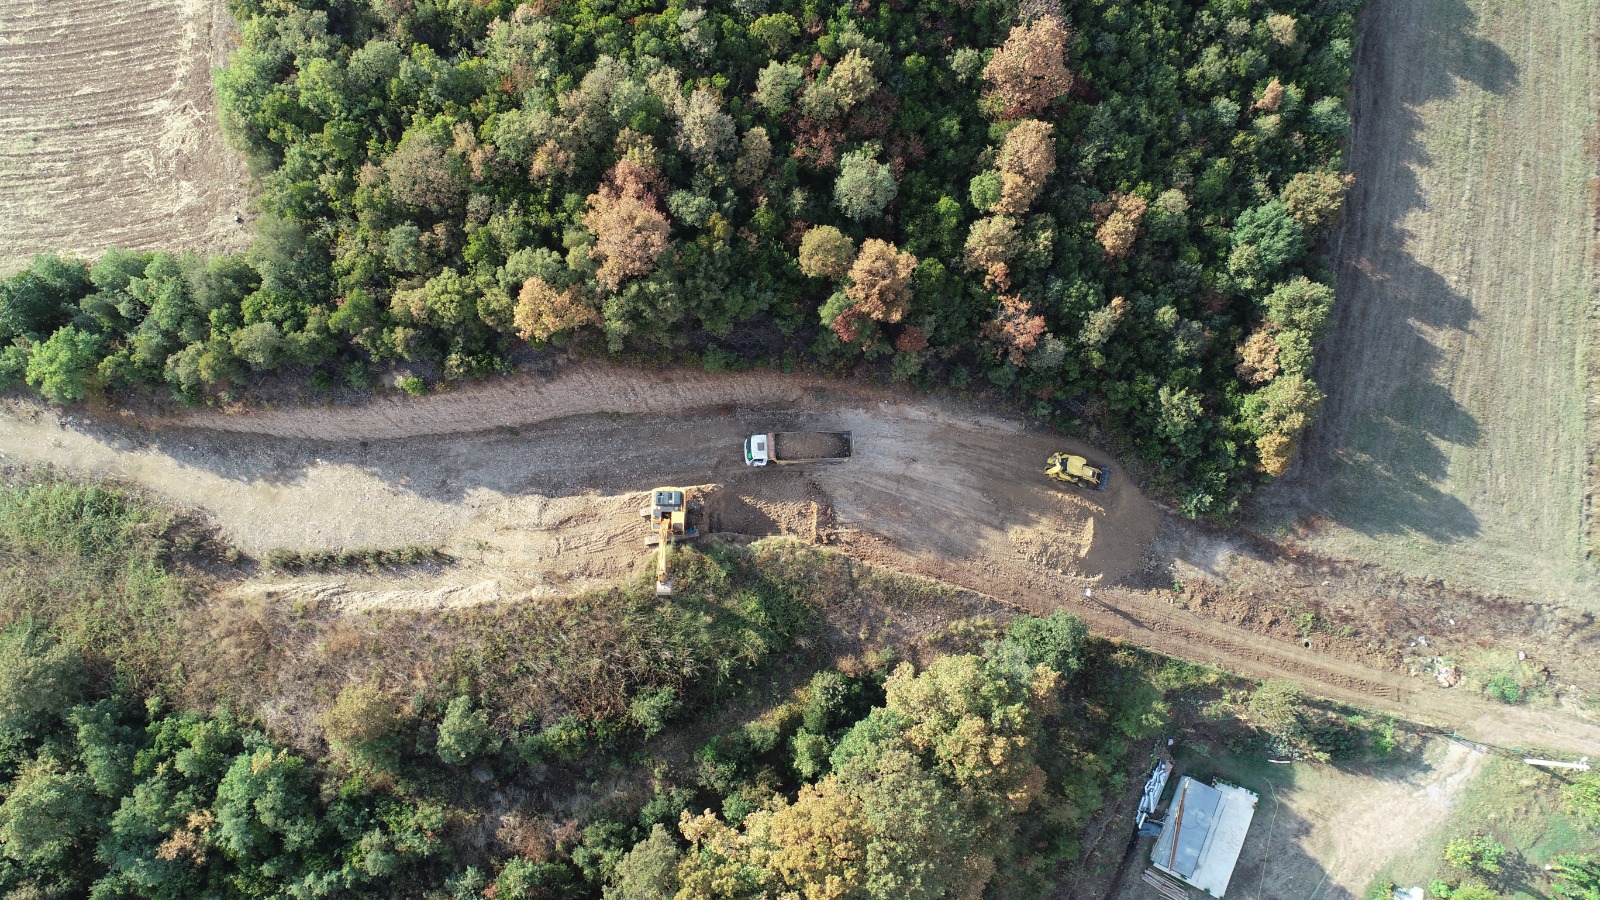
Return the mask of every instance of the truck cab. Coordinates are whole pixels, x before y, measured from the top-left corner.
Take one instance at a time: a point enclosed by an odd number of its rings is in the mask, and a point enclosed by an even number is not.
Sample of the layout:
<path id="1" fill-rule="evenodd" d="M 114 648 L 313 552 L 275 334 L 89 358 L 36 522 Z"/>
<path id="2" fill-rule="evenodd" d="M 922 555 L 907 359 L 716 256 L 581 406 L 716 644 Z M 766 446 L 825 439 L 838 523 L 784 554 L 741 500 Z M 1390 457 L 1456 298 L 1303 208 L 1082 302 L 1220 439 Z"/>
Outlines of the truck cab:
<path id="1" fill-rule="evenodd" d="M 747 466 L 764 466 L 768 464 L 770 458 L 769 453 L 769 436 L 763 433 L 750 435 L 744 443 L 744 455 Z"/>

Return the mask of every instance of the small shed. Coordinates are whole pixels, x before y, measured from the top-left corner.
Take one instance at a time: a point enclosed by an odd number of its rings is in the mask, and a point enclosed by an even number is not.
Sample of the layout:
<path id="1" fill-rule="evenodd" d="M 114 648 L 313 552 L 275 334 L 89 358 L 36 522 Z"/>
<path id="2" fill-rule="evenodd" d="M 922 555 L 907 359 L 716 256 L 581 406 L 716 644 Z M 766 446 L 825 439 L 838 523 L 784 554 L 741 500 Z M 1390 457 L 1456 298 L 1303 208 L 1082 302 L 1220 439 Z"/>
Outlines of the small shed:
<path id="1" fill-rule="evenodd" d="M 1219 898 L 1223 897 L 1236 864 L 1259 799 L 1256 793 L 1218 781 L 1206 785 L 1186 776 L 1179 780 L 1163 826 L 1152 852 L 1153 867 Z"/>

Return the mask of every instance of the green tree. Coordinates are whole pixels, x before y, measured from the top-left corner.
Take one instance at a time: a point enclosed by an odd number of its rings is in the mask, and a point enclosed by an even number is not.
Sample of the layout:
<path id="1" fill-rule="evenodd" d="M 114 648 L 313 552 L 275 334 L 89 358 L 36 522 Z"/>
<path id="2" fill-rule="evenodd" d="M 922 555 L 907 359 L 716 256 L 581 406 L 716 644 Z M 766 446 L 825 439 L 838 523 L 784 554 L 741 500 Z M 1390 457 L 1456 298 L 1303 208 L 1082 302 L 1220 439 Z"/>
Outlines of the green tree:
<path id="1" fill-rule="evenodd" d="M 1005 642 L 1019 648 L 1030 665 L 1044 665 L 1054 670 L 1066 680 L 1078 674 L 1082 666 L 1082 656 L 1088 635 L 1086 626 L 1078 618 L 1063 610 L 1059 610 L 1044 618 L 1025 616 L 1013 621 L 1007 629 Z"/>
<path id="2" fill-rule="evenodd" d="M 774 13 L 759 17 L 749 25 L 749 33 L 766 47 L 770 56 L 776 57 L 781 55 L 800 34 L 800 28 L 793 16 L 787 13 Z"/>
<path id="3" fill-rule="evenodd" d="M 673 897 L 679 889 L 677 872 L 680 856 L 678 844 L 666 827 L 658 823 L 653 826 L 648 837 L 636 844 L 618 863 L 604 889 L 604 900 L 657 900 Z"/>
<path id="4" fill-rule="evenodd" d="M 1271 321 L 1285 328 L 1299 330 L 1315 340 L 1321 336 L 1325 328 L 1334 299 L 1334 293 L 1331 287 L 1303 277 L 1299 277 L 1276 286 L 1263 302 L 1267 316 Z"/>
<path id="5" fill-rule="evenodd" d="M 1281 192 L 1280 198 L 1287 207 L 1292 218 L 1308 232 L 1319 232 L 1330 228 L 1338 222 L 1343 210 L 1345 196 L 1352 181 L 1351 177 L 1330 172 L 1301 172 L 1295 174 Z"/>
<path id="6" fill-rule="evenodd" d="M 216 828 L 212 835 L 213 844 L 235 863 L 288 886 L 306 876 L 304 855 L 318 853 L 329 834 L 320 819 L 310 771 L 305 760 L 280 749 L 260 746 L 233 759 L 217 788 L 215 807 Z"/>
<path id="7" fill-rule="evenodd" d="M 1297 260 L 1304 251 L 1305 242 L 1303 230 L 1290 213 L 1289 207 L 1281 201 L 1273 201 L 1245 210 L 1234 223 L 1231 240 L 1234 249 L 1229 261 L 1230 272 L 1249 285 L 1261 282 Z"/>
<path id="8" fill-rule="evenodd" d="M 0 735 L 11 741 L 24 740 L 37 735 L 50 720 L 70 707 L 81 695 L 87 676 L 80 654 L 74 648 L 58 641 L 44 626 L 25 620 L 0 632 Z"/>
<path id="9" fill-rule="evenodd" d="M 860 221 L 878 217 L 897 194 L 897 184 L 888 166 L 876 160 L 870 150 L 859 150 L 845 154 L 841 161 L 840 172 L 835 184 L 835 203 L 850 218 Z"/>
<path id="10" fill-rule="evenodd" d="M 105 813 L 92 779 L 85 773 L 65 770 L 53 760 L 47 757 L 34 761 L 17 776 L 0 806 L 0 852 L 41 875 L 64 879 L 80 877 L 80 873 L 68 867 L 69 859 L 92 845 Z"/>
<path id="11" fill-rule="evenodd" d="M 259 322 L 239 329 L 231 334 L 230 341 L 234 354 L 254 371 L 266 371 L 276 368 L 282 360 L 287 346 L 282 333 L 278 326 L 270 322 Z"/>
<path id="12" fill-rule="evenodd" d="M 334 703 L 321 717 L 321 723 L 330 741 L 337 747 L 355 756 L 374 760 L 384 758 L 391 750 L 391 740 L 401 728 L 404 717 L 398 701 L 371 682 L 360 682 L 346 686 L 339 694 Z"/>
<path id="13" fill-rule="evenodd" d="M 799 268 L 808 276 L 841 279 L 848 273 L 856 255 L 856 248 L 852 240 L 835 227 L 821 224 L 808 230 L 801 241 L 798 253 Z"/>
<path id="14" fill-rule="evenodd" d="M 68 325 L 59 329 L 46 340 L 36 346 L 28 360 L 25 375 L 26 381 L 50 401 L 65 404 L 85 399 L 98 385 L 98 366 L 106 354 L 106 343 L 99 335 Z"/>
<path id="15" fill-rule="evenodd" d="M 0 279 L 0 344 L 7 344 L 16 336 L 43 337 L 71 319 L 78 301 L 90 293 L 94 287 L 88 276 L 88 267 L 82 262 L 53 255 L 41 254 L 33 258 L 28 268 L 9 278 Z"/>
<path id="16" fill-rule="evenodd" d="M 804 81 L 803 72 L 799 66 L 774 60 L 761 70 L 758 76 L 753 97 L 757 104 L 773 116 L 781 115 L 793 107 L 796 95 Z"/>
<path id="17" fill-rule="evenodd" d="M 1275 680 L 1269 680 L 1261 683 L 1253 690 L 1247 703 L 1247 708 L 1252 717 L 1268 732 L 1289 746 L 1296 746 L 1303 740 L 1305 727 L 1305 696 L 1297 686 L 1290 682 Z"/>

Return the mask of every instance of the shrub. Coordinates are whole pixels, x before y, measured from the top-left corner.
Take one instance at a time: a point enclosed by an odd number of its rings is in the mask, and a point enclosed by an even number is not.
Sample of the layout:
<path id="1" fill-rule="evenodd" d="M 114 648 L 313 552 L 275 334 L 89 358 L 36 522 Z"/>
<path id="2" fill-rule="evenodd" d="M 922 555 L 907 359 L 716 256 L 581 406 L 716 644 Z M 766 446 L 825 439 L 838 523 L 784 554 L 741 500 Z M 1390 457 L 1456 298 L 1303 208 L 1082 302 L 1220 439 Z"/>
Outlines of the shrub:
<path id="1" fill-rule="evenodd" d="M 449 702 L 445 715 L 438 728 L 437 752 L 441 760 L 451 765 L 461 765 L 492 749 L 494 733 L 489 723 L 486 711 L 474 707 L 469 697 L 457 696 Z"/>

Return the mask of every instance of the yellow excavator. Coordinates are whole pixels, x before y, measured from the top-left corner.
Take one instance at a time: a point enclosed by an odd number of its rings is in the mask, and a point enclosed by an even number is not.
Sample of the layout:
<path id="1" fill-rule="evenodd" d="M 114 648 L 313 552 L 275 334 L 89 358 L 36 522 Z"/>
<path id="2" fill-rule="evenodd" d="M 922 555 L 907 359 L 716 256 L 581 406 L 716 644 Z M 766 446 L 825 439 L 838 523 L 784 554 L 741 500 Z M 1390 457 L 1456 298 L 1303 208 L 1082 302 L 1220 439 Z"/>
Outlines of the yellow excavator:
<path id="1" fill-rule="evenodd" d="M 650 524 L 654 532 L 649 542 L 657 544 L 656 596 L 670 596 L 673 592 L 673 585 L 668 575 L 668 562 L 672 546 L 679 541 L 699 535 L 698 529 L 689 522 L 690 514 L 699 509 L 701 504 L 681 488 L 662 487 L 652 490 L 649 495 L 649 504 L 641 509 L 641 514 Z"/>
<path id="2" fill-rule="evenodd" d="M 1059 452 L 1049 456 L 1045 473 L 1050 479 L 1080 486 L 1091 487 L 1097 490 L 1105 491 L 1111 470 L 1107 467 L 1091 467 L 1085 457 Z"/>

